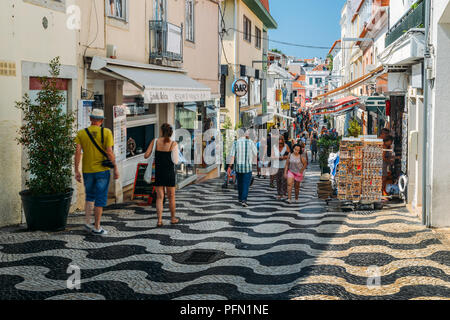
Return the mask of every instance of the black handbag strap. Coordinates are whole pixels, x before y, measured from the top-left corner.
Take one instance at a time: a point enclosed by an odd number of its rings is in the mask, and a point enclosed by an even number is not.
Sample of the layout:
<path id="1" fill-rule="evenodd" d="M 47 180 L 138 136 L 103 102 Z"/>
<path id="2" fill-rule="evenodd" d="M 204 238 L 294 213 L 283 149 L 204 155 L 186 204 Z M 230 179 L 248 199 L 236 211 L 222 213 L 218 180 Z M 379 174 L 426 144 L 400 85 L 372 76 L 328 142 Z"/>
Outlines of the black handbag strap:
<path id="1" fill-rule="evenodd" d="M 87 134 L 91 141 L 98 150 L 104 157 L 108 158 L 108 157 L 105 151 L 101 148 L 100 147 L 95 140 L 89 131 L 87 127 L 85 130 Z M 101 130 L 102 140 L 102 145 L 103 143 L 103 127 Z"/>

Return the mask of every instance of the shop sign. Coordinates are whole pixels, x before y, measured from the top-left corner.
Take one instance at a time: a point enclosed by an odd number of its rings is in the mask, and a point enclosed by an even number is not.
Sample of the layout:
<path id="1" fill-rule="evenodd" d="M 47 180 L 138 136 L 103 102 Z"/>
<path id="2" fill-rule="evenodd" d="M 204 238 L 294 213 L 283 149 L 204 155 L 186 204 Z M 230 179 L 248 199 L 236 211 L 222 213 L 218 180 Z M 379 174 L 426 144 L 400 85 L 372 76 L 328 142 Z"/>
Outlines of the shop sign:
<path id="1" fill-rule="evenodd" d="M 211 96 L 210 91 L 202 90 L 194 91 L 196 90 L 174 90 L 166 89 L 146 88 L 144 95 L 144 102 L 149 104 L 164 103 L 194 102 L 195 101 L 206 101 L 211 100 Z"/>
<path id="2" fill-rule="evenodd" d="M 239 80 L 235 80 L 232 85 L 232 91 L 236 96 L 241 97 L 247 95 L 248 91 L 248 83 L 243 79 L 237 79 Z"/>
<path id="3" fill-rule="evenodd" d="M 283 111 L 284 110 L 290 110 L 290 104 L 288 103 L 282 103 L 281 107 Z"/>

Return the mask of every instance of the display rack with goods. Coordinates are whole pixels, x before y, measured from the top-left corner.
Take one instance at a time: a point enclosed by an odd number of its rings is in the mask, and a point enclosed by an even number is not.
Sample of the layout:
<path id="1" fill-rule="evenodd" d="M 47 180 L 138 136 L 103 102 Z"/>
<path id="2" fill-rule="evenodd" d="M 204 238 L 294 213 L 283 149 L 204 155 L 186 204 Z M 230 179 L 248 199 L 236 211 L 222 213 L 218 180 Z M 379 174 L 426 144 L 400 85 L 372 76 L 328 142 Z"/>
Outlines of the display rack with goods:
<path id="1" fill-rule="evenodd" d="M 341 141 L 340 148 L 340 153 L 339 168 L 337 177 L 338 193 L 338 199 L 343 200 L 357 201 L 361 200 L 362 182 L 362 166 L 363 162 L 362 155 L 363 155 L 362 150 L 363 145 L 360 139 L 352 138 L 346 138 Z"/>
<path id="2" fill-rule="evenodd" d="M 381 201 L 383 153 L 383 149 L 382 140 L 361 137 L 359 138 L 344 138 L 340 145 L 340 158 L 337 176 L 338 196 L 338 200 L 343 200 L 357 202 L 377 202 Z"/>
<path id="3" fill-rule="evenodd" d="M 363 172 L 362 199 L 364 201 L 373 202 L 377 202 L 381 201 L 382 193 L 382 177 L 383 155 L 383 144 L 382 140 L 370 139 L 366 139 L 364 142 L 364 162 L 363 166 L 364 168 Z"/>

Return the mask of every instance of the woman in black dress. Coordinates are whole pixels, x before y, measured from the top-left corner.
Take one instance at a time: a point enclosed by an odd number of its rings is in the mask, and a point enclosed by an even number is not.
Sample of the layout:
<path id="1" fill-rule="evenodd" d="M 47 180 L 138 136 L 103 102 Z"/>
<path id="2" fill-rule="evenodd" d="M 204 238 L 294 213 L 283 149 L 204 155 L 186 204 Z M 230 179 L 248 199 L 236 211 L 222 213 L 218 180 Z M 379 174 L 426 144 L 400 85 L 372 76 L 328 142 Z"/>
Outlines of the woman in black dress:
<path id="1" fill-rule="evenodd" d="M 164 194 L 164 190 L 165 188 L 169 202 L 169 206 L 171 214 L 171 224 L 177 224 L 180 220 L 175 216 L 176 212 L 175 191 L 176 181 L 175 165 L 178 164 L 178 146 L 176 142 L 171 140 L 173 129 L 171 125 L 166 123 L 161 126 L 161 138 L 154 139 L 149 146 L 144 156 L 146 159 L 150 157 L 154 146 L 156 145 L 155 154 L 155 184 L 157 196 L 156 205 L 158 221 L 157 226 L 160 227 L 163 225 L 162 218 Z"/>

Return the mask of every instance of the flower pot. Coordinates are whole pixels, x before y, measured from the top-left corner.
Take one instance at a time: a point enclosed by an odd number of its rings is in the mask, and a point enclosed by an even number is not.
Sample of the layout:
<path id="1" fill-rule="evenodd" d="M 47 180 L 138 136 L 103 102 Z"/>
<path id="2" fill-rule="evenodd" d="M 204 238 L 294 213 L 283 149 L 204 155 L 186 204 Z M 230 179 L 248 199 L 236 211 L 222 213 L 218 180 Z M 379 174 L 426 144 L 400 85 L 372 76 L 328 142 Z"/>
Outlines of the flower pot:
<path id="1" fill-rule="evenodd" d="M 19 193 L 21 197 L 27 224 L 29 231 L 60 231 L 65 229 L 67 224 L 67 219 L 70 208 L 73 193 L 74 189 L 68 189 L 68 192 L 63 194 L 49 195 L 32 195 L 29 190 L 25 190 Z"/>

